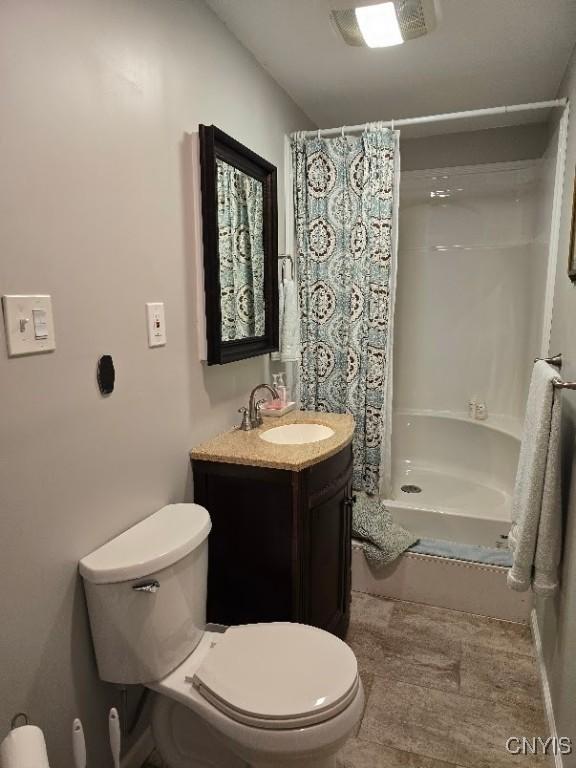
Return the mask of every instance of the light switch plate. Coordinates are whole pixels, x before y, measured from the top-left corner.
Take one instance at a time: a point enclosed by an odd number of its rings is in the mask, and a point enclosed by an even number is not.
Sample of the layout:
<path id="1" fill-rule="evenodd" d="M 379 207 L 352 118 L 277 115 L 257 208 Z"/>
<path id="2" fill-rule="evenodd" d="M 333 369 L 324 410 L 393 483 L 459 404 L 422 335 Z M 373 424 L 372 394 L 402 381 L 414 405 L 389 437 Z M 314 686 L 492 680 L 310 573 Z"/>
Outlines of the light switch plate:
<path id="1" fill-rule="evenodd" d="M 50 295 L 5 295 L 2 297 L 8 352 L 10 357 L 47 352 L 55 350 L 55 338 L 51 299 Z"/>
<path id="2" fill-rule="evenodd" d="M 148 339 L 149 347 L 154 347 L 161 346 L 166 344 L 166 331 L 165 320 L 164 303 L 159 302 L 146 303 L 147 317 Z"/>

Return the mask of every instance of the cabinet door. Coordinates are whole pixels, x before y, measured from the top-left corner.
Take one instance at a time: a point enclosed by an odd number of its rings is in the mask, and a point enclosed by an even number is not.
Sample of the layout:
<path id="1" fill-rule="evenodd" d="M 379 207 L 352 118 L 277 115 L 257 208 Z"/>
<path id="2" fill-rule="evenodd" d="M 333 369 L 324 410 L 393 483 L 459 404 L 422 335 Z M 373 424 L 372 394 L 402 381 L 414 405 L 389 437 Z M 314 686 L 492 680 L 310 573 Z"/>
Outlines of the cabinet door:
<path id="1" fill-rule="evenodd" d="M 294 620 L 292 579 L 293 575 L 293 533 L 292 475 L 288 471 L 196 461 L 194 465 L 194 500 L 208 509 L 212 523 L 209 541 L 207 616 L 209 622 L 231 625 L 259 622 Z"/>
<path id="2" fill-rule="evenodd" d="M 341 637 L 345 635 L 349 620 L 351 577 L 351 484 L 347 482 L 333 494 L 308 510 L 305 563 L 305 622 L 325 629 Z"/>

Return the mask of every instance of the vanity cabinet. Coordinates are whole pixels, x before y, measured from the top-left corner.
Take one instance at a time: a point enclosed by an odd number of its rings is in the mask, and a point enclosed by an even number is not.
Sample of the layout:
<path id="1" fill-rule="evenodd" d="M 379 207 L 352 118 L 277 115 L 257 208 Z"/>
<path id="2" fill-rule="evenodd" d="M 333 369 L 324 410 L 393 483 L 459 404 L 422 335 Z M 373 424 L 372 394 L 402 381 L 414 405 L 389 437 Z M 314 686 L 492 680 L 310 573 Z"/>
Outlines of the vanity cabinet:
<path id="1" fill-rule="evenodd" d="M 334 455 L 299 471 L 192 459 L 195 501 L 208 509 L 213 523 L 209 543 L 209 560 L 207 616 L 209 622 L 227 625 L 261 622 L 284 621 L 300 622 L 320 627 L 343 638 L 348 627 L 351 585 L 351 569 L 352 453 L 350 444 Z"/>

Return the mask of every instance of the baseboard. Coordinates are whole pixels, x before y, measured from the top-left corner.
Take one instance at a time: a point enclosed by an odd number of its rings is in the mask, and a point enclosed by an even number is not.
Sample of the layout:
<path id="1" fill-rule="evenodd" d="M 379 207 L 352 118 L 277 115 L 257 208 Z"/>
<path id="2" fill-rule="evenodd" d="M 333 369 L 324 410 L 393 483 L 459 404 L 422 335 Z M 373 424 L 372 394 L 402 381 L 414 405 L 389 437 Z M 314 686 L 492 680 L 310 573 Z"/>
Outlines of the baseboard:
<path id="1" fill-rule="evenodd" d="M 558 735 L 555 719 L 552 699 L 547 671 L 544 659 L 541 639 L 536 610 L 533 608 L 531 612 L 530 620 L 537 665 L 541 686 L 544 703 L 546 718 L 548 725 L 548 733 L 547 735 L 557 739 Z M 563 762 L 561 754 L 552 755 L 554 762 L 555 768 L 563 768 Z"/>
<path id="2" fill-rule="evenodd" d="M 155 748 L 151 727 L 147 727 L 132 746 L 121 759 L 121 768 L 140 768 Z"/>
<path id="3" fill-rule="evenodd" d="M 367 562 L 361 546 L 353 542 L 352 553 L 352 590 L 377 595 L 391 599 L 420 603 L 432 606 L 473 613 L 503 620 L 529 624 L 532 599 L 531 594 L 514 592 L 507 587 L 506 578 L 509 569 L 501 566 L 481 564 L 410 552 L 405 553 L 390 565 L 374 569 Z"/>

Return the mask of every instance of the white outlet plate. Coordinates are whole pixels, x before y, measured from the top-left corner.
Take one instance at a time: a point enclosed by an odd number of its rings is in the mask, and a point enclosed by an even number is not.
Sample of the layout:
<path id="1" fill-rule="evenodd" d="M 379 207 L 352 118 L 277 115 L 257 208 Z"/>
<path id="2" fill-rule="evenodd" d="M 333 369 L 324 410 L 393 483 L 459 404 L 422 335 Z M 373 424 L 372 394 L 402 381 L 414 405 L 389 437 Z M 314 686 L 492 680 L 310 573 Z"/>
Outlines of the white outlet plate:
<path id="1" fill-rule="evenodd" d="M 165 320 L 164 303 L 160 302 L 152 302 L 146 304 L 147 317 L 148 339 L 149 347 L 154 347 L 166 345 L 166 329 Z"/>
<path id="2" fill-rule="evenodd" d="M 55 350 L 55 338 L 51 299 L 50 295 L 6 295 L 2 297 L 8 352 L 10 357 L 48 352 Z"/>

